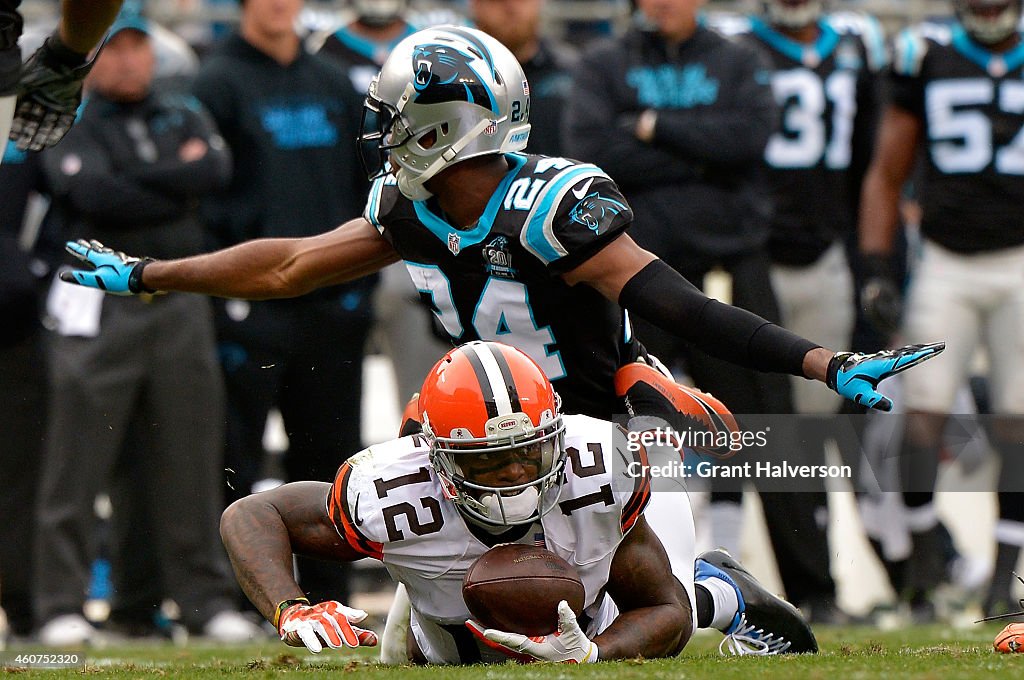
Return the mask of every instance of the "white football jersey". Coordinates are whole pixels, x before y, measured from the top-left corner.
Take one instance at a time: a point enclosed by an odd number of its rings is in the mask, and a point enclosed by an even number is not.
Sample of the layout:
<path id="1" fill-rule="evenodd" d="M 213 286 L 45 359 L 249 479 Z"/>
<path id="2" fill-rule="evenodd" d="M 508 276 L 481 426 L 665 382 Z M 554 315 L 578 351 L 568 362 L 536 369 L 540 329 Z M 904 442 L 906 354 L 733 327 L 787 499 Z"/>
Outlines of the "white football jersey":
<path id="1" fill-rule="evenodd" d="M 461 594 L 463 578 L 470 565 L 490 547 L 471 533 L 456 506 L 444 497 L 441 485 L 429 461 L 429 448 L 423 436 L 415 435 L 371 447 L 350 458 L 340 469 L 327 500 L 328 512 L 341 536 L 355 549 L 384 563 L 393 578 L 406 585 L 413 612 L 412 629 L 430 663 L 462 663 L 492 660 L 496 652 L 476 643 L 463 624 L 471 616 Z M 579 622 L 592 637 L 608 625 L 616 610 L 605 594 L 611 563 L 619 544 L 641 515 L 650 497 L 649 478 L 641 476 L 625 484 L 623 471 L 630 461 L 645 462 L 644 453 L 628 451 L 622 431 L 609 422 L 579 415 L 564 416 L 567 459 L 564 484 L 547 492 L 559 496 L 556 505 L 515 542 L 543 546 L 576 567 L 585 587 L 585 608 Z"/>

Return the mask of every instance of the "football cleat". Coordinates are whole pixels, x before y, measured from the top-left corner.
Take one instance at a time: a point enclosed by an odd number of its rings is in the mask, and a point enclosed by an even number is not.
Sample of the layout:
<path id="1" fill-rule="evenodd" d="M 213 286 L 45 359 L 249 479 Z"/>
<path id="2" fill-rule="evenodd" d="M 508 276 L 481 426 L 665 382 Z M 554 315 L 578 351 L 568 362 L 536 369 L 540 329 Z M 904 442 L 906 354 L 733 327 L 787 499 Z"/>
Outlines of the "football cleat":
<path id="1" fill-rule="evenodd" d="M 739 604 L 738 610 L 719 648 L 721 653 L 736 655 L 772 655 L 786 653 L 817 653 L 818 647 L 815 637 L 808 623 L 793 605 L 768 591 L 726 551 L 719 549 L 702 553 L 697 560 L 697 576 L 715 576 L 732 585 L 737 593 Z"/>
<path id="2" fill-rule="evenodd" d="M 627 412 L 631 417 L 642 416 L 654 416 L 662 419 L 679 433 L 690 432 L 687 443 L 696 453 L 720 459 L 729 458 L 739 450 L 732 445 L 739 431 L 735 417 L 721 401 L 708 393 L 677 383 L 653 366 L 639 361 L 627 364 L 616 371 L 614 381 L 617 396 L 624 400 Z"/>
<path id="3" fill-rule="evenodd" d="M 1002 653 L 1017 653 L 1024 652 L 1024 623 L 1019 622 L 1007 624 L 996 636 L 993 644 L 995 651 Z"/>

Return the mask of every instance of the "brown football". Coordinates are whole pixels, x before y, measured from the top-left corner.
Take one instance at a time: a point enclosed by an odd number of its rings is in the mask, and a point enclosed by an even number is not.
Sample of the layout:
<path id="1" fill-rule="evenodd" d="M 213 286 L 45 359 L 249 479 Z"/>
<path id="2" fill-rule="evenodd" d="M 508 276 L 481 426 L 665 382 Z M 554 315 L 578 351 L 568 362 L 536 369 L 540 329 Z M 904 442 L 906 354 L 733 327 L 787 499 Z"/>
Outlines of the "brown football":
<path id="1" fill-rule="evenodd" d="M 557 606 L 560 600 L 566 600 L 577 616 L 582 612 L 585 596 L 585 589 L 575 567 L 546 549 L 529 545 L 503 544 L 488 550 L 469 567 L 464 578 L 462 592 L 466 604 L 475 619 L 487 627 L 532 636 L 540 636 L 552 633 L 557 629 Z"/>

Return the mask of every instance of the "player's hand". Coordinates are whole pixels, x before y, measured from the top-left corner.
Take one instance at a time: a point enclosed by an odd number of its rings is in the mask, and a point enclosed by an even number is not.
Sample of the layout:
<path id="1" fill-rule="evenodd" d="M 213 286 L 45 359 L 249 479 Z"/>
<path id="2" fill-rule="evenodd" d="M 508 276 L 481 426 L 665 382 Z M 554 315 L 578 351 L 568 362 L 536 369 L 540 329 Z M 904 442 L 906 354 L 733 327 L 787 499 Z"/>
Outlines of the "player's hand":
<path id="1" fill-rule="evenodd" d="M 68 62 L 71 53 L 67 48 L 55 43 L 52 35 L 29 59 L 23 68 L 17 89 L 18 99 L 9 137 L 15 141 L 18 149 L 36 151 L 52 146 L 61 140 L 74 123 L 82 96 L 82 84 L 92 65 L 92 61 L 74 64 Z"/>
<path id="2" fill-rule="evenodd" d="M 892 401 L 875 390 L 882 380 L 902 372 L 938 355 L 945 349 L 945 342 L 937 343 L 910 345 L 891 350 L 886 350 L 871 354 L 841 352 L 834 355 L 827 368 L 826 383 L 833 390 L 858 404 L 884 411 L 891 411 Z"/>
<path id="3" fill-rule="evenodd" d="M 372 631 L 352 626 L 366 618 L 367 612 L 351 608 L 334 601 L 326 601 L 313 605 L 298 603 L 293 605 L 282 613 L 278 626 L 279 637 L 289 646 L 300 647 L 304 646 L 315 654 L 321 652 L 324 646 L 332 648 L 368 646 L 376 646 L 378 641 L 376 634 Z"/>
<path id="4" fill-rule="evenodd" d="M 866 275 L 865 282 L 860 291 L 860 299 L 868 322 L 879 332 L 889 337 L 898 330 L 903 306 L 902 296 L 893 267 L 888 258 L 876 255 L 864 255 L 862 260 Z"/>
<path id="5" fill-rule="evenodd" d="M 599 656 L 598 646 L 584 634 L 568 602 L 564 600 L 558 604 L 558 630 L 550 635 L 539 637 L 530 637 L 520 634 L 484 628 L 481 624 L 471 619 L 467 621 L 466 625 L 476 638 L 486 645 L 520 662 L 547 661 L 562 663 L 588 663 L 597 661 Z"/>
<path id="6" fill-rule="evenodd" d="M 152 260 L 134 257 L 112 250 L 96 240 L 87 241 L 83 239 L 65 244 L 66 250 L 80 260 L 93 266 L 93 270 L 70 270 L 61 272 L 60 277 L 63 281 L 100 289 L 113 294 L 126 295 L 156 292 L 144 287 L 141 282 L 142 268 Z"/>

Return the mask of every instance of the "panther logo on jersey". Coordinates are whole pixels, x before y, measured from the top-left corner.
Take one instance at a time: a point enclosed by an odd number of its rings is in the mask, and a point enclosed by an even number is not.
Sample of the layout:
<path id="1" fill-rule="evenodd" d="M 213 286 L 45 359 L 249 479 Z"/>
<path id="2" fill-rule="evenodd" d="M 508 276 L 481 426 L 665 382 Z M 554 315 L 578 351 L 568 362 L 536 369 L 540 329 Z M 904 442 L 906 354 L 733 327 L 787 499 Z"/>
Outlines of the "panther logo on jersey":
<path id="1" fill-rule="evenodd" d="M 607 225 L 615 216 L 627 210 L 625 205 L 617 201 L 601 196 L 598 192 L 593 192 L 582 199 L 570 210 L 570 218 L 575 222 L 586 226 L 599 235 L 602 227 Z"/>
<path id="2" fill-rule="evenodd" d="M 482 55 L 467 54 L 451 46 L 433 44 L 416 45 L 413 51 L 414 86 L 418 94 L 416 100 L 417 104 L 429 104 L 456 101 L 466 101 L 488 109 L 499 115 L 496 99 L 470 64 L 474 59 L 483 58 Z"/>
<path id="3" fill-rule="evenodd" d="M 481 250 L 485 263 L 485 269 L 490 276 L 512 279 L 516 276 L 516 271 L 512 264 L 508 241 L 505 236 L 497 236 Z"/>

